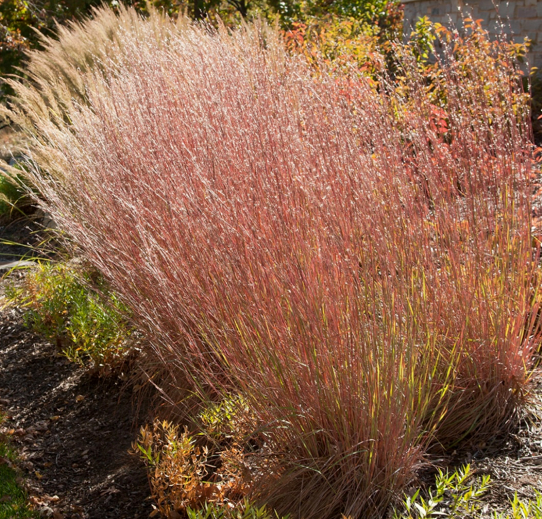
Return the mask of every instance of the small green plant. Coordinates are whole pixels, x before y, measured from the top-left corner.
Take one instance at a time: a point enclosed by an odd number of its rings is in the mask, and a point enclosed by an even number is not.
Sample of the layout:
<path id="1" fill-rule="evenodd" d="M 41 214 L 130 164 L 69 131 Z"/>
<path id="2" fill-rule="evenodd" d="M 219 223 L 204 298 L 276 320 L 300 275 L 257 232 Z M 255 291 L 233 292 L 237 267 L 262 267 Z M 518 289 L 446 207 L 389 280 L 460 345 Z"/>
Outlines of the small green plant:
<path id="1" fill-rule="evenodd" d="M 490 485 L 490 475 L 485 475 L 480 478 L 473 478 L 474 474 L 469 464 L 451 473 L 439 471 L 434 489 L 429 490 L 427 498 L 423 498 L 419 488 L 412 497 L 406 496 L 402 505 L 402 512 L 394 510 L 392 519 L 422 519 L 434 517 L 441 517 L 447 519 L 481 519 L 487 517 L 481 509 L 481 499 L 487 491 Z M 501 512 L 494 512 L 491 519 L 542 519 L 542 492 L 535 490 L 535 500 L 521 501 L 516 493 L 510 503 L 511 510 L 505 513 Z"/>
<path id="2" fill-rule="evenodd" d="M 28 496 L 18 483 L 18 475 L 16 470 L 13 465 L 16 456 L 14 451 L 4 437 L 0 435 L 0 519 L 28 519 L 38 516 L 29 508 L 27 500 Z M 5 419 L 0 413 L 0 423 Z"/>
<path id="3" fill-rule="evenodd" d="M 197 510 L 187 509 L 188 519 L 280 519 L 276 513 L 272 514 L 266 506 L 258 507 L 245 500 L 240 506 L 232 508 L 226 505 L 217 505 L 213 503 L 206 503 L 203 508 Z M 281 519 L 288 519 L 290 516 L 285 516 Z"/>
<path id="4" fill-rule="evenodd" d="M 235 395 L 230 398 L 226 398 L 219 402 L 211 404 L 202 411 L 199 416 L 205 430 L 205 434 L 211 437 L 219 437 L 223 435 L 228 435 L 239 427 L 239 420 L 237 415 L 241 412 L 248 412 L 248 405 L 241 395 Z"/>
<path id="5" fill-rule="evenodd" d="M 429 490 L 427 499 L 422 497 L 419 488 L 412 497 L 406 497 L 403 503 L 404 511 L 400 513 L 394 512 L 393 519 L 418 519 L 434 517 L 444 517 L 450 519 L 460 519 L 475 516 L 480 509 L 480 498 L 487 492 L 490 482 L 490 475 L 485 475 L 478 479 L 473 479 L 473 472 L 469 464 L 451 473 L 439 470 L 434 489 Z"/>
<path id="6" fill-rule="evenodd" d="M 107 292 L 105 283 L 101 277 L 80 269 L 63 264 L 41 263 L 36 269 L 29 272 L 21 288 L 12 287 L 7 291 L 8 298 L 29 308 L 24 318 L 28 327 L 55 342 L 70 360 L 81 363 L 89 359 L 99 366 L 111 365 L 125 356 L 129 352 L 128 341 L 132 332 L 125 318 L 126 308 L 114 294 Z M 99 289 L 94 291 L 91 287 Z"/>
<path id="7" fill-rule="evenodd" d="M 494 519 L 542 519 L 542 492 L 535 490 L 535 499 L 526 502 L 519 499 L 516 492 L 510 503 L 512 508 L 511 512 L 505 516 L 504 514 L 495 512 L 493 518 Z"/>

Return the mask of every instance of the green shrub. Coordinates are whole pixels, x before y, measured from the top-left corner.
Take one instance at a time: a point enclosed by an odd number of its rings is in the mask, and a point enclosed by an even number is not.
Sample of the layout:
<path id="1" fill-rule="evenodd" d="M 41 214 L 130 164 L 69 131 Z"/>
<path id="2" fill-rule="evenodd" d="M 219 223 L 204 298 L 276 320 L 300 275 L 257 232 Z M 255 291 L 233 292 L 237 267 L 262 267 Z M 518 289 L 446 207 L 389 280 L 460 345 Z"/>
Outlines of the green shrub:
<path id="1" fill-rule="evenodd" d="M 0 174 L 0 216 L 10 215 L 18 200 L 22 194 L 16 185 L 12 182 L 6 177 Z"/>
<path id="2" fill-rule="evenodd" d="M 516 492 L 510 503 L 512 509 L 510 514 L 505 515 L 500 513 L 494 513 L 494 519 L 542 519 L 542 492 L 535 489 L 535 496 L 534 500 L 522 501 L 519 499 Z"/>
<path id="3" fill-rule="evenodd" d="M 124 357 L 129 351 L 128 345 L 132 332 L 125 318 L 126 309 L 114 294 L 106 292 L 106 286 L 103 279 L 83 270 L 63 264 L 42 263 L 34 270 L 30 271 L 26 277 L 22 288 L 16 289 L 12 287 L 8 294 L 11 299 L 23 304 L 28 308 L 25 318 L 26 324 L 33 330 L 56 342 L 67 357 L 74 362 L 81 363 L 88 359 L 98 366 L 114 364 Z M 91 287 L 99 289 L 94 291 Z"/>

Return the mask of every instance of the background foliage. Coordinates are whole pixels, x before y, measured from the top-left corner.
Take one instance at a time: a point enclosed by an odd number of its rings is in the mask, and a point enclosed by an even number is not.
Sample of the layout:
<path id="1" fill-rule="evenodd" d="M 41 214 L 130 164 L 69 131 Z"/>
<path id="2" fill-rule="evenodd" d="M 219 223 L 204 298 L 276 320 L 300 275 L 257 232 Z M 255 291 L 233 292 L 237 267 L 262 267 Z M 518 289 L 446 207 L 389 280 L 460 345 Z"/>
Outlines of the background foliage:
<path id="1" fill-rule="evenodd" d="M 3 76 L 14 73 L 22 64 L 26 51 L 33 48 L 38 48 L 40 39 L 36 30 L 48 35 L 53 33 L 57 23 L 61 23 L 78 18 L 89 13 L 92 6 L 100 4 L 99 0 L 37 0 L 33 1 L 21 0 L 3 0 L 0 4 L 0 74 Z"/>
<path id="2" fill-rule="evenodd" d="M 263 17 L 269 21 L 278 23 L 286 31 L 308 31 L 327 41 L 337 37 L 339 42 L 346 40 L 351 47 L 356 39 L 374 36 L 382 43 L 400 35 L 402 24 L 402 11 L 397 2 L 384 0 L 187 0 L 128 0 L 122 3 L 135 7 L 138 12 L 147 14 L 152 6 L 174 17 L 183 12 L 194 18 L 215 20 L 219 17 L 228 24 L 236 24 L 243 18 Z M 0 75 L 4 77 L 17 72 L 24 62 L 28 50 L 42 48 L 42 41 L 37 31 L 49 36 L 54 35 L 59 24 L 63 25 L 90 15 L 96 6 L 105 4 L 113 8 L 119 7 L 119 0 L 3 0 L 0 4 Z M 11 89 L 3 85 L 0 97 L 11 93 Z M 345 47 L 339 43 L 338 48 Z"/>

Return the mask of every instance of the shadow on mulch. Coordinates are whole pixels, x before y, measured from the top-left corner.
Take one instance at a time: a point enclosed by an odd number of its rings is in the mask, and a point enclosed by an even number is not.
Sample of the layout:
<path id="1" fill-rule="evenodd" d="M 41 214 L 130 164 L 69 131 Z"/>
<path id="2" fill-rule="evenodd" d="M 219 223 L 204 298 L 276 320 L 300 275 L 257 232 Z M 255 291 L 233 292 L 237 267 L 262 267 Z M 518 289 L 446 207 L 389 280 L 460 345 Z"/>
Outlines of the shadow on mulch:
<path id="1" fill-rule="evenodd" d="M 34 258 L 43 256 L 45 251 L 39 247 L 47 233 L 44 229 L 39 218 L 31 216 L 18 218 L 10 221 L 0 217 L 0 263 Z"/>
<path id="2" fill-rule="evenodd" d="M 21 311 L 14 309 L 0 311 L 0 405 L 9 418 L 5 425 L 17 445 L 22 458 L 21 465 L 27 476 L 31 494 L 45 517 L 52 516 L 56 519 L 131 519 L 146 518 L 152 510 L 145 467 L 137 456 L 128 452 L 146 415 L 145 403 L 137 402 L 129 386 L 117 377 L 99 379 L 61 356 L 54 346 L 24 328 Z"/>

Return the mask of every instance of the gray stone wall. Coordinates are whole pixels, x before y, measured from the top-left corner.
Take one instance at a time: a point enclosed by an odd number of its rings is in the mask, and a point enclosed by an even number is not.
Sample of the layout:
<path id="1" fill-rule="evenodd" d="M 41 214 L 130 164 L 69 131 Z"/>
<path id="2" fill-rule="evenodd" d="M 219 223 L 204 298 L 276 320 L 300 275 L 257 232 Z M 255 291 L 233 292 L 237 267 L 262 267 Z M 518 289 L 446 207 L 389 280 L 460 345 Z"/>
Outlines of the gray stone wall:
<path id="1" fill-rule="evenodd" d="M 430 20 L 446 25 L 452 24 L 461 29 L 462 24 L 462 16 L 469 16 L 476 20 L 481 19 L 483 27 L 493 36 L 504 33 L 516 42 L 522 42 L 527 35 L 532 41 L 532 47 L 528 56 L 529 64 L 542 70 L 542 0 L 466 0 L 403 0 L 405 8 L 404 29 L 405 36 L 409 34 L 413 26 L 420 17 L 427 16 Z"/>

